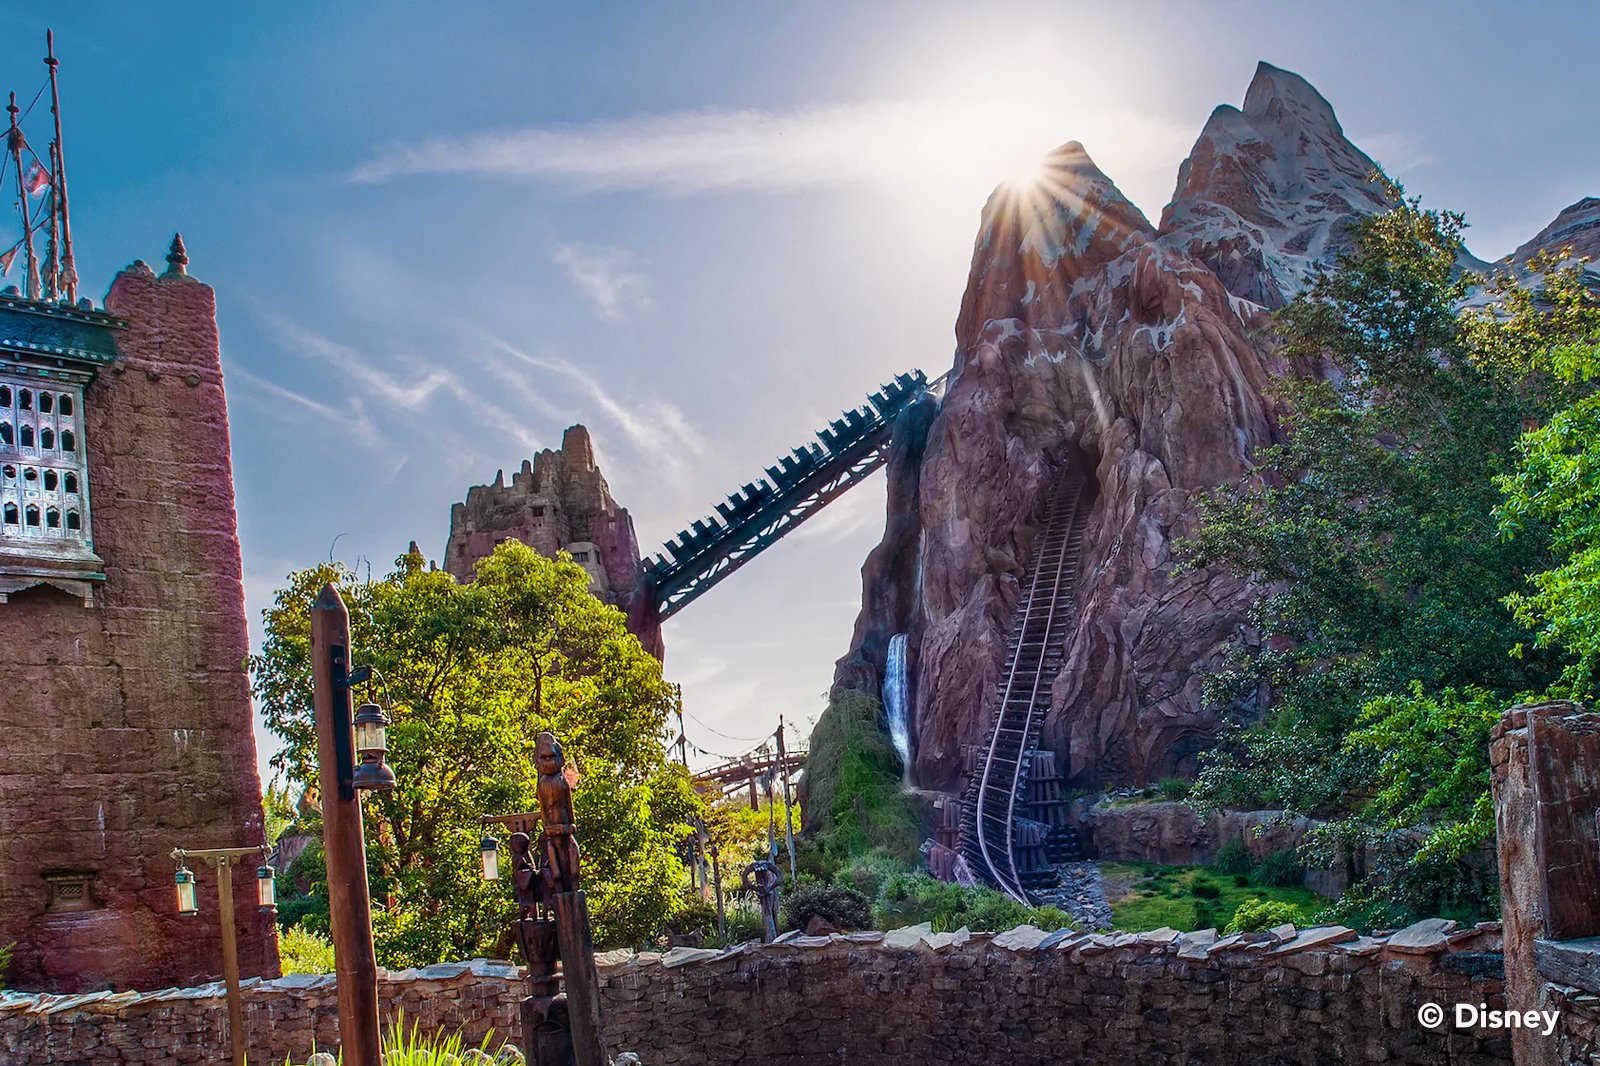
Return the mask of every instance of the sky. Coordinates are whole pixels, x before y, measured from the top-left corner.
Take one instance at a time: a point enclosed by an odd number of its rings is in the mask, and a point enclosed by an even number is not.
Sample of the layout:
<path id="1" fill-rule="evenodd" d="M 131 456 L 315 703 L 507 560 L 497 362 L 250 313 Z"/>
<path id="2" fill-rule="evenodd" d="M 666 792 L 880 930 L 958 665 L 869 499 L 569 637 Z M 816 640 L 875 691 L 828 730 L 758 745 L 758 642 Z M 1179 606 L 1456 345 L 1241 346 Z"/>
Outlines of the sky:
<path id="1" fill-rule="evenodd" d="M 1585 103 L 1600 6 L 1579 3 L 921 3 L 366 3 L 10 5 L 0 10 L 0 83 L 26 105 L 42 82 L 44 26 L 56 28 L 77 265 L 97 304 L 117 270 L 139 257 L 159 268 L 173 231 L 183 231 L 194 274 L 217 289 L 251 639 L 260 642 L 260 613 L 288 572 L 330 557 L 382 574 L 412 539 L 441 562 L 451 504 L 583 422 L 647 552 L 900 370 L 945 371 L 980 210 L 990 190 L 1066 140 L 1077 140 L 1153 221 L 1171 195 L 1177 169 L 1214 105 L 1240 104 L 1258 59 L 1301 73 L 1331 101 L 1348 135 L 1429 205 L 1466 212 L 1472 251 L 1489 260 L 1508 253 L 1581 196 L 1600 195 L 1600 113 Z M 861 563 L 883 530 L 882 475 L 850 493 L 666 624 L 666 675 L 683 686 L 698 763 L 748 750 L 784 717 L 810 731 L 859 608 Z M 26 126 L 44 143 L 42 103 Z M 257 728 L 263 765 L 275 743 Z"/>

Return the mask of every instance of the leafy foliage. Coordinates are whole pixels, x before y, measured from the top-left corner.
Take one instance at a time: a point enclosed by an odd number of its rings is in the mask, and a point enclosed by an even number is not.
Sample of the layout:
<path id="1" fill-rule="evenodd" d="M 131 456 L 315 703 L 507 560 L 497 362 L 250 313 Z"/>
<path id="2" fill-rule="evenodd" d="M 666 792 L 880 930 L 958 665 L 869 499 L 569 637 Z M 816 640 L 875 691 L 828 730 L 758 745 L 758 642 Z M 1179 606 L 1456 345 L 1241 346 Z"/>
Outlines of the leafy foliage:
<path id="1" fill-rule="evenodd" d="M 1220 846 L 1212 861 L 1210 868 L 1219 873 L 1241 875 L 1247 874 L 1254 868 L 1254 860 L 1247 846 L 1242 840 L 1232 839 Z"/>
<path id="2" fill-rule="evenodd" d="M 334 952 L 332 943 L 327 936 L 311 931 L 303 925 L 296 925 L 279 934 L 279 948 L 282 972 L 286 974 L 296 973 L 317 974 L 331 973 L 334 969 Z"/>
<path id="3" fill-rule="evenodd" d="M 1287 887 L 1298 886 L 1304 883 L 1305 871 L 1303 866 L 1297 861 L 1293 852 L 1283 851 L 1272 853 L 1263 858 L 1255 868 L 1254 878 L 1257 883 L 1269 887 Z"/>
<path id="4" fill-rule="evenodd" d="M 1184 931 L 1225 927 L 1240 907 L 1266 901 L 1283 904 L 1300 912 L 1318 908 L 1318 896 L 1299 885 L 1273 886 L 1242 874 L 1219 874 L 1214 869 L 1125 862 L 1109 862 L 1100 864 L 1116 929 L 1133 932 L 1169 927 Z"/>
<path id="5" fill-rule="evenodd" d="M 906 862 L 915 862 L 923 835 L 922 819 L 903 789 L 901 761 L 885 728 L 882 704 L 867 693 L 837 688 L 812 734 L 806 772 L 806 807 L 811 819 L 811 833 L 818 848 L 840 862 L 880 847 Z"/>
<path id="6" fill-rule="evenodd" d="M 1561 402 L 1568 391 L 1559 376 L 1540 372 L 1541 353 L 1593 332 L 1600 317 L 1573 270 L 1552 270 L 1537 295 L 1501 278 L 1485 287 L 1485 309 L 1461 315 L 1457 309 L 1477 279 L 1459 272 L 1461 216 L 1424 210 L 1414 201 L 1357 225 L 1355 249 L 1279 315 L 1285 357 L 1301 374 L 1280 383 L 1281 442 L 1257 452 L 1258 468 L 1243 482 L 1214 491 L 1203 503 L 1201 525 L 1185 546 L 1190 566 L 1222 566 L 1268 590 L 1250 609 L 1256 639 L 1242 645 L 1207 685 L 1208 699 L 1230 715 L 1218 747 L 1205 758 L 1192 800 L 1203 808 L 1271 806 L 1336 820 L 1319 842 L 1324 852 L 1377 843 L 1403 829 L 1419 829 L 1424 841 L 1398 858 L 1408 877 L 1386 865 L 1375 870 L 1378 891 L 1413 892 L 1416 906 L 1435 904 L 1443 870 L 1481 846 L 1492 826 L 1487 816 L 1487 717 L 1518 698 L 1548 690 L 1566 666 L 1554 638 L 1530 644 L 1531 626 L 1549 614 L 1516 598 L 1524 574 L 1546 572 L 1550 562 L 1547 508 L 1495 511 L 1519 461 L 1518 437 Z M 1493 909 L 1491 886 L 1479 908 Z"/>
<path id="7" fill-rule="evenodd" d="M 1054 907 L 1029 907 L 998 891 L 983 886 L 967 887 L 937 880 L 922 872 L 905 872 L 890 877 L 884 883 L 875 913 L 879 928 L 885 929 L 930 922 L 934 932 L 952 931 L 964 927 L 977 931 L 1003 931 L 1025 923 L 1050 930 L 1074 927 L 1074 922 L 1067 914 Z"/>
<path id="8" fill-rule="evenodd" d="M 821 919 L 843 930 L 855 930 L 871 928 L 873 919 L 871 904 L 867 897 L 856 890 L 835 884 L 807 884 L 796 888 L 783 901 L 783 918 L 786 929 L 804 929 L 813 916 Z"/>
<path id="9" fill-rule="evenodd" d="M 1304 920 L 1301 909 L 1292 903 L 1262 899 L 1243 902 L 1236 910 L 1233 917 L 1223 931 L 1228 934 L 1243 932 L 1256 932 L 1265 931 L 1284 924 L 1293 924 Z"/>
<path id="10" fill-rule="evenodd" d="M 516 1050 L 512 1044 L 496 1040 L 492 1030 L 476 1045 L 469 1047 L 460 1033 L 423 1035 L 416 1023 L 406 1031 L 404 1012 L 400 1011 L 382 1040 L 381 1060 L 385 1066 L 466 1066 L 470 1062 L 521 1061 L 520 1052 L 512 1058 L 506 1049 Z M 342 1050 L 336 1060 L 342 1063 Z"/>
<path id="11" fill-rule="evenodd" d="M 0 990 L 4 990 L 4 975 L 10 964 L 15 947 L 15 942 L 11 942 L 0 946 Z"/>
<path id="12" fill-rule="evenodd" d="M 1529 589 L 1511 592 L 1505 599 L 1519 622 L 1534 631 L 1536 648 L 1565 648 L 1574 658 L 1564 679 L 1568 696 L 1593 699 L 1600 670 L 1600 394 L 1594 386 L 1600 375 L 1600 349 L 1591 333 L 1587 343 L 1577 342 L 1552 348 L 1541 361 L 1544 369 L 1576 393 L 1571 403 L 1554 412 L 1545 424 L 1528 430 L 1518 443 L 1516 467 L 1498 480 L 1505 497 L 1498 514 L 1503 532 L 1522 537 L 1529 526 L 1551 528 L 1553 565 L 1528 577 Z M 1571 300 L 1571 292 L 1551 298 Z"/>
<path id="13" fill-rule="evenodd" d="M 652 937 L 675 905 L 686 872 L 676 849 L 698 804 L 684 771 L 666 760 L 663 743 L 672 696 L 656 662 L 626 630 L 621 614 L 588 594 L 588 574 L 568 558 L 550 561 L 525 546 L 507 541 L 480 564 L 474 581 L 462 585 L 446 572 L 425 570 L 420 554 L 402 556 L 388 577 L 364 581 L 335 563 L 294 572 L 265 614 L 266 642 L 251 662 L 255 696 L 268 727 L 286 742 L 273 764 L 294 784 L 316 788 L 315 743 L 311 712 L 310 605 L 324 583 L 338 582 L 350 609 L 354 659 L 375 666 L 382 679 L 375 692 L 390 702 L 389 759 L 399 783 L 393 792 L 370 794 L 363 802 L 379 961 L 394 968 L 504 950 L 505 883 L 483 883 L 478 876 L 479 815 L 536 809 L 535 734 L 548 729 L 561 739 L 577 775 L 574 802 L 597 941 L 608 944 L 634 943 Z M 306 869 L 315 895 L 323 879 Z"/>

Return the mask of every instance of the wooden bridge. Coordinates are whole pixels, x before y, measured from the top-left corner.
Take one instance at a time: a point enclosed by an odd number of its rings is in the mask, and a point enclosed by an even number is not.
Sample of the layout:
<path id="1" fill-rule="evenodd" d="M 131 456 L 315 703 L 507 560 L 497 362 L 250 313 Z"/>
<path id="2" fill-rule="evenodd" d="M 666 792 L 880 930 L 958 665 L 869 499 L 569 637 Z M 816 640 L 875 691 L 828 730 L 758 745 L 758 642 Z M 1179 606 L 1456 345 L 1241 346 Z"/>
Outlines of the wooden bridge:
<path id="1" fill-rule="evenodd" d="M 758 807 L 760 782 L 781 780 L 785 773 L 792 775 L 803 769 L 808 754 L 807 750 L 789 751 L 781 759 L 769 750 L 758 750 L 693 774 L 694 781 L 710 783 L 718 787 L 724 797 L 747 789 L 752 810 Z"/>
<path id="2" fill-rule="evenodd" d="M 820 442 L 799 446 L 765 471 L 766 477 L 745 485 L 716 506 L 716 514 L 696 521 L 665 544 L 663 553 L 641 563 L 643 582 L 653 590 L 663 622 L 884 464 L 896 417 L 927 394 L 938 393 L 948 374 L 929 382 L 920 370 L 900 374 L 868 397 L 868 404 L 850 410 L 815 435 Z"/>

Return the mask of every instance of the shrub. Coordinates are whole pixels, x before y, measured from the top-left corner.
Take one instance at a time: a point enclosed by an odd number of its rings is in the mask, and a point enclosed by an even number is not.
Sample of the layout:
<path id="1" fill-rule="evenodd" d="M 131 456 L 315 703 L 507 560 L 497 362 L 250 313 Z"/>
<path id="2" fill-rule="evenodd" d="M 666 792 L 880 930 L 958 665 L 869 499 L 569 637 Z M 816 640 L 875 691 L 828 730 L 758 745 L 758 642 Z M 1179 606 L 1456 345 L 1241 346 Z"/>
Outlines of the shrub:
<path id="1" fill-rule="evenodd" d="M 0 945 L 0 990 L 4 990 L 4 975 L 9 966 L 13 951 L 15 947 L 15 942 Z"/>
<path id="2" fill-rule="evenodd" d="M 1163 799 L 1170 801 L 1180 800 L 1188 796 L 1192 788 L 1192 782 L 1182 778 L 1167 778 L 1158 782 L 1155 789 Z"/>
<path id="3" fill-rule="evenodd" d="M 1279 925 L 1297 922 L 1301 917 L 1301 909 L 1291 903 L 1261 899 L 1242 902 L 1224 932 L 1228 933 L 1265 931 Z"/>
<path id="4" fill-rule="evenodd" d="M 1202 900 L 1216 900 L 1221 898 L 1221 887 L 1208 880 L 1198 879 L 1194 882 L 1192 890 L 1193 895 Z"/>
<path id="5" fill-rule="evenodd" d="M 1298 864 L 1292 851 L 1273 852 L 1264 858 L 1255 869 L 1255 878 L 1260 885 L 1271 887 L 1292 887 L 1304 883 L 1304 868 Z"/>
<path id="6" fill-rule="evenodd" d="M 1249 874 L 1255 863 L 1243 840 L 1234 839 L 1227 842 L 1221 846 L 1212 861 L 1211 868 L 1217 872 L 1227 874 Z"/>
<path id="7" fill-rule="evenodd" d="M 1245 887 L 1249 885 L 1249 879 L 1248 875 L 1242 873 L 1233 875 L 1232 882 L 1235 887 Z"/>
<path id="8" fill-rule="evenodd" d="M 762 939 L 763 933 L 763 921 L 759 910 L 755 907 L 742 905 L 732 905 L 727 907 L 725 915 L 727 935 L 726 942 L 731 945 Z"/>
<path id="9" fill-rule="evenodd" d="M 784 925 L 790 929 L 803 929 L 814 916 L 843 929 L 860 929 L 869 927 L 872 923 L 871 907 L 868 898 L 856 890 L 836 885 L 813 884 L 801 886 L 789 893 L 783 902 Z"/>
<path id="10" fill-rule="evenodd" d="M 890 878 L 906 872 L 907 867 L 904 862 L 884 850 L 875 850 L 866 855 L 857 857 L 837 873 L 834 879 L 836 883 L 861 893 L 869 899 L 877 899 Z"/>
<path id="11" fill-rule="evenodd" d="M 1199 900 L 1194 904 L 1194 929 L 1217 929 L 1221 924 L 1215 905 L 1207 901 Z"/>
<path id="12" fill-rule="evenodd" d="M 922 813 L 903 789 L 901 760 L 886 730 L 882 703 L 867 693 L 840 689 L 831 694 L 829 705 L 813 730 L 804 776 L 809 834 L 822 850 L 842 860 L 880 848 L 910 863 L 917 861 L 919 847 L 925 836 Z"/>
<path id="13" fill-rule="evenodd" d="M 906 873 L 892 876 L 885 884 L 875 916 L 881 929 L 929 922 L 935 932 L 955 930 L 964 926 L 975 931 L 1002 931 L 1023 924 L 1031 924 L 1044 929 L 1076 927 L 1069 916 L 1054 907 L 1031 908 L 1017 902 L 1001 892 L 982 886 L 967 888 L 956 884 L 939 881 L 923 873 Z"/>
<path id="14" fill-rule="evenodd" d="M 279 948 L 282 973 L 323 974 L 334 972 L 334 948 L 328 939 L 303 925 L 297 925 L 279 934 Z"/>
<path id="15" fill-rule="evenodd" d="M 689 894 L 681 899 L 679 909 L 666 924 L 667 932 L 682 935 L 698 933 L 704 935 L 715 936 L 717 928 L 717 913 L 714 903 Z"/>

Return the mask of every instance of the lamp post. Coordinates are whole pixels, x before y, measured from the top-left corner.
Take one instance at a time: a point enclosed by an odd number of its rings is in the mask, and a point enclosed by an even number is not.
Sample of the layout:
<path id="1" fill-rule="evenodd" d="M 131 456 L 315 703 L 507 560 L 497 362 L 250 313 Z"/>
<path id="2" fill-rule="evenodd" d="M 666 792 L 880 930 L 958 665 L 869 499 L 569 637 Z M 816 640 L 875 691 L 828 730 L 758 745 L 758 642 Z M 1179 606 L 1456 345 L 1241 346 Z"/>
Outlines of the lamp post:
<path id="1" fill-rule="evenodd" d="M 323 830 L 342 1055 L 347 1066 L 380 1066 L 380 1048 L 376 965 L 359 790 L 391 790 L 396 783 L 392 770 L 385 764 L 387 715 L 376 704 L 364 704 L 358 714 L 352 716 L 351 689 L 372 676 L 371 667 L 351 668 L 349 613 L 335 586 L 325 585 L 310 610 L 315 722 L 318 746 L 319 788 L 323 801 Z"/>
<path id="2" fill-rule="evenodd" d="M 247 856 L 257 856 L 257 900 L 259 910 L 265 913 L 275 913 L 275 888 L 272 869 L 267 862 L 268 847 L 263 845 L 254 847 L 211 849 L 174 849 L 170 855 L 179 865 L 174 877 L 178 915 L 192 918 L 199 913 L 196 880 L 186 861 L 190 859 L 206 860 L 216 870 L 223 953 L 223 966 L 228 1008 L 232 1066 L 246 1066 L 246 1049 L 233 902 L 232 867 Z"/>

